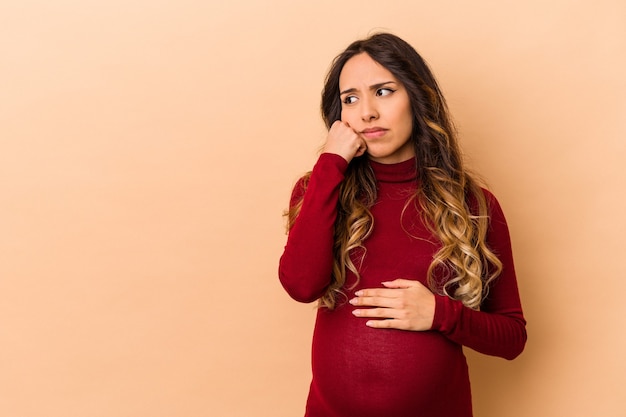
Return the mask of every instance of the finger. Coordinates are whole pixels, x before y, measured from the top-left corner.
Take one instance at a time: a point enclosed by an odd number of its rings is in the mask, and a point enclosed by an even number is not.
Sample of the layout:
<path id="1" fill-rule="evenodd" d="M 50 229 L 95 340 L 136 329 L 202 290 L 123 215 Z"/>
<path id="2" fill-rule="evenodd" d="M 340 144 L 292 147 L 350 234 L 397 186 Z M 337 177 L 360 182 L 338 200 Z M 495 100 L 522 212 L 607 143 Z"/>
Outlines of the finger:
<path id="1" fill-rule="evenodd" d="M 365 145 L 361 144 L 359 144 L 356 152 L 354 156 L 357 157 L 359 157 L 366 153 L 367 148 Z"/>
<path id="2" fill-rule="evenodd" d="M 364 155 L 367 150 L 367 146 L 364 141 L 361 140 L 361 142 L 359 145 L 359 147 L 355 155 L 355 157 L 359 157 L 363 155 Z"/>
<path id="3" fill-rule="evenodd" d="M 372 297 L 358 297 L 354 298 L 349 301 L 351 305 L 358 306 L 373 307 L 392 308 L 396 308 L 400 307 L 399 297 L 384 297 L 374 296 Z"/>
<path id="4" fill-rule="evenodd" d="M 365 324 L 369 327 L 373 328 L 390 329 L 395 329 L 404 330 L 408 329 L 407 323 L 403 321 L 394 319 L 385 319 L 381 320 L 368 320 Z"/>
<path id="5" fill-rule="evenodd" d="M 418 281 L 414 280 L 400 279 L 395 279 L 397 280 L 382 282 L 383 283 L 381 284 L 387 288 L 409 288 L 419 286 L 424 286 Z"/>
<path id="6" fill-rule="evenodd" d="M 401 312 L 395 309 L 391 308 L 367 308 L 365 309 L 356 309 L 352 312 L 354 316 L 365 318 L 393 319 L 403 318 L 404 316 Z"/>
<path id="7" fill-rule="evenodd" d="M 399 296 L 397 288 L 370 288 L 366 289 L 362 289 L 354 293 L 358 297 L 378 297 L 395 298 Z"/>
<path id="8" fill-rule="evenodd" d="M 349 130 L 350 131 L 356 133 L 351 127 L 348 123 L 340 120 L 336 120 L 331 126 L 331 130 L 333 128 Z"/>

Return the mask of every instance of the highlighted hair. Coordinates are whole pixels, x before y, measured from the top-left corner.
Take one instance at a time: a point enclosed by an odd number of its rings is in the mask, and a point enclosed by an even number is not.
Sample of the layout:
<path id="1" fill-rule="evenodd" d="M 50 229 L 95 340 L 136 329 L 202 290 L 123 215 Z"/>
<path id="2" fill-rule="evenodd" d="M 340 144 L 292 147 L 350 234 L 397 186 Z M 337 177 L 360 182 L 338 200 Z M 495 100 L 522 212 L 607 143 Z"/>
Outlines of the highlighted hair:
<path id="1" fill-rule="evenodd" d="M 413 128 L 411 140 L 415 149 L 417 171 L 420 185 L 407 204 L 417 204 L 424 217 L 424 221 L 442 245 L 434 255 L 428 270 L 428 282 L 432 291 L 460 301 L 469 308 L 478 309 L 488 290 L 489 283 L 499 275 L 503 265 L 486 243 L 489 221 L 489 206 L 483 191 L 475 178 L 464 169 L 454 127 L 448 115 L 447 104 L 435 79 L 424 60 L 410 45 L 395 35 L 381 33 L 353 43 L 342 53 L 335 58 L 327 76 L 322 95 L 321 112 L 327 128 L 341 118 L 341 101 L 339 95 L 339 77 L 346 62 L 355 55 L 365 53 L 392 73 L 407 90 L 413 114 Z M 332 280 L 319 304 L 332 310 L 343 295 L 347 274 L 350 270 L 359 280 L 359 266 L 352 261 L 351 255 L 360 254 L 361 261 L 365 255 L 363 243 L 373 230 L 373 218 L 369 209 L 377 199 L 376 180 L 367 158 L 355 158 L 350 162 L 340 189 L 334 233 L 334 258 Z M 288 229 L 294 224 L 301 206 L 301 201 L 288 211 Z"/>

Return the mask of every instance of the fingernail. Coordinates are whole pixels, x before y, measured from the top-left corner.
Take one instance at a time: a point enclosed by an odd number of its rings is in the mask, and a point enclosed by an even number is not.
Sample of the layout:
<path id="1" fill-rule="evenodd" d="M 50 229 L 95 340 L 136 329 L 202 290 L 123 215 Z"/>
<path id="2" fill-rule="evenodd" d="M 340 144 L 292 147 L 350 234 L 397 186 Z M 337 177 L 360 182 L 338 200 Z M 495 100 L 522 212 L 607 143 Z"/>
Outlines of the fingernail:
<path id="1" fill-rule="evenodd" d="M 360 316 L 361 314 L 361 310 L 353 310 L 352 314 L 353 313 L 356 316 Z"/>
<path id="2" fill-rule="evenodd" d="M 350 299 L 349 302 L 350 304 L 355 305 L 357 300 L 353 298 L 354 299 Z"/>
<path id="3" fill-rule="evenodd" d="M 360 290 L 358 291 L 356 291 L 355 294 L 356 296 L 360 296 L 362 295 L 362 291 Z"/>

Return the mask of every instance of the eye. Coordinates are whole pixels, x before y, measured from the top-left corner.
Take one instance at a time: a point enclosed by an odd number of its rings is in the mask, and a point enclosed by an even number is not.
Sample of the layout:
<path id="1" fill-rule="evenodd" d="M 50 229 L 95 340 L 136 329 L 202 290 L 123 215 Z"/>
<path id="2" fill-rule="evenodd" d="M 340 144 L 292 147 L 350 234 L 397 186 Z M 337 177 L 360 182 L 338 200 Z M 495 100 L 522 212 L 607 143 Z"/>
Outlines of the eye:
<path id="1" fill-rule="evenodd" d="M 396 91 L 395 90 L 388 88 L 381 88 L 376 91 L 376 96 L 386 96 L 391 94 Z"/>
<path id="2" fill-rule="evenodd" d="M 355 96 L 347 96 L 342 100 L 343 104 L 352 104 L 356 102 L 357 101 L 357 97 Z"/>

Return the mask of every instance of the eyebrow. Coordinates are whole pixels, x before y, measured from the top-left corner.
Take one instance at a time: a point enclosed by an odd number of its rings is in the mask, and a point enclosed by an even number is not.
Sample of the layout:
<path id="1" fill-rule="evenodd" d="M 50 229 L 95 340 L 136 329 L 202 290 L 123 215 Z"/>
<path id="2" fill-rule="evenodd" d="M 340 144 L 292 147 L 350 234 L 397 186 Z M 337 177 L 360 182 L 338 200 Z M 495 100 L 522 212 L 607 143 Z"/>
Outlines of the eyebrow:
<path id="1" fill-rule="evenodd" d="M 372 90 L 376 90 L 388 84 L 396 84 L 396 82 L 394 81 L 387 81 L 379 83 L 370 86 L 369 89 Z M 340 96 L 345 95 L 343 94 L 353 93 L 359 90 L 355 88 L 350 88 L 341 92 L 340 91 Z"/>

